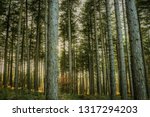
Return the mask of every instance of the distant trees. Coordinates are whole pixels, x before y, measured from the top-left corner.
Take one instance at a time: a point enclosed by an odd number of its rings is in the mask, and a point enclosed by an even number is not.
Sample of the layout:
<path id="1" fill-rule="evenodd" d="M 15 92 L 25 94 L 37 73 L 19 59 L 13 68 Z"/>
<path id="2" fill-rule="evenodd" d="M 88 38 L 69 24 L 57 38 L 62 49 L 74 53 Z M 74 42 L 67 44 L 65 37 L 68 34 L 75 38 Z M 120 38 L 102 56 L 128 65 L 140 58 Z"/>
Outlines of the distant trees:
<path id="1" fill-rule="evenodd" d="M 79 0 L 73 1 L 75 0 L 62 0 L 61 3 L 60 22 L 60 35 L 62 38 L 63 47 L 62 54 L 62 58 L 60 62 L 61 66 L 61 80 L 64 82 L 62 83 L 64 90 L 65 90 L 73 94 L 74 92 L 76 95 L 77 91 L 77 80 L 76 75 L 77 77 L 76 64 L 76 54 L 77 54 L 76 50 L 76 46 L 78 42 L 77 35 L 77 30 L 76 30 L 78 27 L 77 22 L 79 21 L 79 17 L 77 15 L 77 7 L 79 4 Z M 67 47 L 69 48 L 66 48 Z"/>
<path id="2" fill-rule="evenodd" d="M 76 68 L 78 72 L 77 77 L 78 85 L 79 89 L 78 90 L 79 94 L 88 94 L 93 95 L 97 94 L 100 95 L 105 94 L 105 95 L 109 94 L 114 100 L 119 91 L 122 99 L 129 99 L 128 90 L 134 96 L 133 93 L 136 90 L 132 87 L 136 84 L 131 80 L 135 77 L 132 77 L 133 71 L 131 73 L 130 60 L 130 49 L 129 47 L 130 41 L 128 41 L 128 36 L 131 37 L 131 35 L 128 35 L 127 30 L 129 28 L 129 33 L 131 28 L 126 25 L 126 16 L 127 16 L 125 10 L 128 9 L 124 7 L 124 1 L 113 0 L 115 2 L 107 0 L 100 2 L 100 5 L 96 5 L 100 1 L 94 0 L 95 1 L 87 0 L 83 6 L 82 13 L 82 19 L 79 20 L 82 25 L 81 39 L 78 44 L 79 52 L 76 56 L 75 60 L 77 65 Z M 64 47 L 63 45 L 64 50 L 63 55 L 61 59 L 65 61 L 66 52 L 67 48 L 70 53 L 74 49 L 69 46 L 66 46 L 66 42 L 67 34 L 66 37 L 61 35 L 64 40 Z M 70 24 L 66 22 L 64 28 L 60 27 L 63 35 L 69 29 L 68 36 L 71 29 L 67 28 Z M 69 62 L 63 62 L 61 69 L 64 70 L 65 64 L 69 65 L 69 68 L 72 68 L 72 62 L 68 57 Z M 113 13 L 112 9 L 115 9 L 115 16 Z M 117 32 L 116 33 L 112 30 L 116 28 Z M 116 21 L 116 26 L 112 20 L 112 19 Z M 141 50 L 141 54 L 140 59 L 143 55 Z M 64 1 L 60 4 L 64 5 Z M 124 29 L 125 33 L 121 31 Z M 61 21 L 61 27 L 63 24 Z M 131 57 L 132 55 L 132 49 L 131 51 Z M 74 53 L 71 54 L 71 58 Z M 128 22 L 130 21 L 127 17 Z M 98 13 L 100 14 L 98 18 Z M 68 22 L 70 17 L 68 17 Z M 113 39 L 116 37 L 118 39 Z M 118 70 L 116 69 L 118 65 Z M 120 11 L 123 10 L 123 13 Z M 125 38 L 125 43 L 124 41 Z M 116 50 L 115 48 L 116 45 Z M 127 67 L 127 72 L 126 70 Z"/>

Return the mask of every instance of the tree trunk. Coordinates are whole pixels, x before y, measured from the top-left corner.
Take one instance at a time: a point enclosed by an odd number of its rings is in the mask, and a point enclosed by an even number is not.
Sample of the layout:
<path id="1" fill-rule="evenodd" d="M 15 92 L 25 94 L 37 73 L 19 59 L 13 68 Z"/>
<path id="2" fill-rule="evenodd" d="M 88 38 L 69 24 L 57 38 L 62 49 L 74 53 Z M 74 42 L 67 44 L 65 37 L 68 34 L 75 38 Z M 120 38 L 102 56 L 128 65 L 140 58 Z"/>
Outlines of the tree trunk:
<path id="1" fill-rule="evenodd" d="M 116 94 L 116 90 L 115 75 L 114 60 L 114 54 L 113 41 L 112 37 L 111 24 L 111 11 L 110 0 L 106 0 L 106 6 L 107 20 L 107 25 L 108 35 L 109 49 L 109 54 L 110 68 L 110 83 L 111 93 L 110 91 L 111 95 L 111 99 L 115 99 Z"/>
<path id="2" fill-rule="evenodd" d="M 24 30 L 21 32 L 23 32 L 22 36 L 22 40 L 21 51 L 21 61 L 20 68 L 21 66 L 20 71 L 20 77 L 21 85 L 21 89 L 24 90 L 24 86 L 23 88 L 24 84 L 24 71 L 25 73 L 23 64 L 24 60 L 23 62 L 24 56 L 24 45 L 25 31 L 25 25 L 22 30 Z"/>
<path id="3" fill-rule="evenodd" d="M 127 68 L 129 81 L 130 85 L 129 83 L 130 87 L 131 97 L 134 97 L 133 82 L 132 76 L 131 65 L 130 54 L 130 50 L 128 49 L 130 49 L 128 37 L 127 31 L 128 33 L 127 29 L 127 25 L 126 22 L 127 24 L 125 11 L 126 9 L 125 8 L 125 4 L 124 0 L 122 0 L 123 14 L 124 29 L 124 33 L 125 37 L 126 48 L 127 62 Z"/>
<path id="4" fill-rule="evenodd" d="M 110 62 L 109 57 L 109 45 L 108 47 L 109 43 L 108 45 L 108 40 L 106 36 L 107 36 L 106 29 L 105 27 L 104 31 L 105 31 L 104 35 L 105 33 L 105 41 L 104 52 L 106 53 L 105 57 L 106 65 L 106 87 L 107 95 L 110 95 L 110 68 L 109 70 L 110 66 L 109 68 L 110 64 L 109 60 Z"/>
<path id="5" fill-rule="evenodd" d="M 48 15 L 48 34 L 49 32 L 48 39 L 48 51 L 47 56 L 48 54 L 47 69 L 47 84 L 46 99 L 58 99 L 58 55 L 57 57 L 58 51 L 57 47 L 58 45 L 58 17 L 59 13 L 57 12 L 59 12 L 58 7 L 59 9 L 59 4 L 58 0 L 49 0 L 48 7 L 49 10 Z"/>
<path id="6" fill-rule="evenodd" d="M 128 21 L 129 33 L 130 40 L 131 54 L 131 61 L 132 73 L 134 88 L 134 98 L 137 99 L 147 99 L 146 83 L 145 79 L 144 63 L 142 49 L 140 33 L 138 18 L 137 13 L 135 2 L 135 0 L 126 0 L 127 17 Z"/>
<path id="7" fill-rule="evenodd" d="M 16 96 L 18 92 L 18 82 L 19 70 L 18 66 L 19 68 L 19 51 L 20 47 L 21 35 L 21 29 L 22 15 L 23 4 L 23 0 L 21 0 L 20 3 L 20 7 L 19 18 L 18 31 L 17 45 L 16 50 L 16 55 L 15 68 L 15 81 L 14 79 L 15 88 Z"/>
<path id="8" fill-rule="evenodd" d="M 30 40 L 28 34 L 28 0 L 26 0 L 26 34 L 27 48 L 27 87 L 29 94 L 31 90 L 31 84 L 30 71 Z"/>
<path id="9" fill-rule="evenodd" d="M 70 94 L 71 92 L 72 94 L 72 80 L 73 82 L 72 77 L 72 44 L 71 31 L 71 11 L 70 4 L 71 6 L 70 0 L 67 1 L 68 3 L 67 2 L 68 6 L 68 36 L 69 44 L 68 42 L 69 46 L 68 44 L 69 50 L 69 79 L 71 80 L 69 80 L 71 83 L 71 87 L 69 87 L 71 90 Z"/>
<path id="10" fill-rule="evenodd" d="M 11 66 L 11 50 L 9 50 L 9 54 L 8 54 L 8 64 L 7 67 L 8 67 L 7 74 L 9 74 L 7 75 L 8 78 L 7 80 L 9 80 L 10 77 L 10 70 L 12 69 L 10 67 Z M 7 83 L 7 84 L 9 84 Z M 8 82 L 8 81 L 7 81 Z"/>
<path id="11" fill-rule="evenodd" d="M 101 4 L 102 6 L 102 1 L 99 1 L 99 24 L 100 34 L 101 48 L 101 56 L 102 60 L 101 64 L 102 70 L 102 77 L 103 81 L 102 92 L 104 95 L 107 95 L 106 86 L 106 68 L 105 55 L 106 57 L 105 52 L 105 47 L 104 43 L 105 35 L 104 28 L 105 30 L 104 26 L 105 27 L 103 24 L 103 22 L 102 17 L 103 19 L 102 15 L 103 17 L 102 12 L 102 8 Z"/>
<path id="12" fill-rule="evenodd" d="M 39 80 L 39 76 L 38 72 L 39 68 L 39 54 L 40 50 L 39 52 L 40 42 L 40 27 L 41 29 L 40 24 L 41 26 L 40 21 L 41 9 L 40 11 L 41 7 L 41 0 L 39 0 L 38 3 L 38 16 L 37 23 L 36 38 L 36 47 L 35 54 L 35 58 L 34 71 L 35 69 L 34 74 L 34 89 L 35 93 L 38 92 L 38 88 L 39 84 L 38 85 Z"/>
<path id="13" fill-rule="evenodd" d="M 97 35 L 97 27 L 96 29 L 97 24 L 96 21 L 97 23 L 96 18 L 97 20 L 96 11 L 96 0 L 94 0 L 94 33 L 96 44 L 96 63 L 97 77 L 97 91 L 98 95 L 101 95 L 101 88 L 100 75 L 100 60 L 99 55 L 100 57 L 99 53 L 99 49 L 98 44 L 99 46 Z"/>
<path id="14" fill-rule="evenodd" d="M 8 49 L 7 51 L 8 47 L 8 41 L 9 35 L 10 21 L 10 16 L 11 4 L 11 0 L 9 0 L 9 4 L 7 16 L 7 22 L 6 29 L 6 33 L 5 46 L 4 60 L 4 68 L 3 81 L 4 88 L 7 88 L 7 63 L 8 59 L 7 61 L 8 56 L 7 58 Z"/>
<path id="15" fill-rule="evenodd" d="M 44 83 L 44 94 L 46 95 L 47 79 L 47 39 L 48 35 L 47 30 L 48 26 L 47 22 L 48 24 L 48 2 L 49 1 L 45 0 L 45 70 Z"/>
<path id="16" fill-rule="evenodd" d="M 13 43 L 14 45 L 14 38 L 13 40 L 14 36 L 14 33 L 12 31 L 12 35 L 11 46 L 11 60 L 10 73 L 10 79 L 9 83 L 12 88 L 13 86 L 13 54 L 14 56 L 13 52 L 14 48 Z"/>
<path id="17" fill-rule="evenodd" d="M 94 44 L 91 44 L 92 42 L 91 38 L 92 40 L 92 29 L 91 31 L 92 27 L 92 21 L 90 11 L 89 13 L 89 20 L 88 18 L 89 21 L 88 26 L 89 24 L 88 35 L 88 46 L 89 50 L 88 59 L 88 63 L 89 77 L 89 93 L 92 95 L 94 95 L 95 91 L 94 93 L 94 79 L 93 64 L 93 55 L 92 51 L 93 53 L 92 45 Z"/>
<path id="18" fill-rule="evenodd" d="M 127 88 L 126 73 L 125 63 L 124 48 L 123 42 L 122 29 L 121 24 L 120 13 L 120 9 L 119 2 L 118 0 L 114 0 L 115 7 L 116 23 L 118 42 L 118 46 L 119 58 L 119 62 L 118 60 L 119 64 L 119 68 L 120 80 L 121 96 L 122 99 L 126 99 L 128 98 L 127 93 Z"/>

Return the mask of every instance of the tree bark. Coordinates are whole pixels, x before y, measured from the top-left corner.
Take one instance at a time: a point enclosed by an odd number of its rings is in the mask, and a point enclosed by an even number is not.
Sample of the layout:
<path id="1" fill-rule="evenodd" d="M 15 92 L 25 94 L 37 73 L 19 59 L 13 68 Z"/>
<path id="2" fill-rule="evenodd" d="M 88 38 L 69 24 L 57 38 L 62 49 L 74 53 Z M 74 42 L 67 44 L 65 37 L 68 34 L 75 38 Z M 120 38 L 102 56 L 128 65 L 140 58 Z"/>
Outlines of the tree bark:
<path id="1" fill-rule="evenodd" d="M 127 69 L 129 81 L 130 85 L 129 83 L 130 87 L 130 92 L 132 97 L 134 97 L 133 82 L 132 75 L 131 66 L 130 53 L 129 38 L 127 32 L 128 32 L 127 29 L 128 31 L 127 27 L 128 29 L 126 22 L 127 24 L 126 18 L 126 14 L 125 13 L 126 11 L 125 6 L 125 2 L 126 1 L 122 0 L 123 14 L 124 29 L 124 33 L 125 37 L 126 48 L 124 49 L 126 49 L 127 61 Z"/>
<path id="2" fill-rule="evenodd" d="M 72 82 L 73 81 L 72 76 L 72 44 L 71 31 L 71 11 L 70 4 L 71 6 L 70 0 L 67 1 L 68 7 L 68 36 L 69 44 L 68 42 L 69 46 L 68 44 L 69 48 L 69 79 L 71 80 L 69 80 L 71 84 L 71 87 L 69 87 L 71 90 L 70 89 L 71 92 L 69 93 L 72 93 Z"/>
<path id="3" fill-rule="evenodd" d="M 14 48 L 13 43 L 14 45 L 14 41 L 13 37 L 14 39 L 14 34 L 12 30 L 12 34 L 11 45 L 11 60 L 10 73 L 10 79 L 9 84 L 12 88 L 13 86 L 13 57 L 14 53 L 13 55 Z"/>
<path id="4" fill-rule="evenodd" d="M 99 45 L 98 41 L 97 32 L 97 27 L 96 29 L 97 24 L 96 17 L 97 19 L 96 12 L 96 0 L 94 0 L 94 33 L 96 44 L 96 63 L 97 77 L 97 91 L 98 95 L 101 95 L 101 88 L 100 75 L 100 60 L 99 49 L 98 45 Z"/>
<path id="5" fill-rule="evenodd" d="M 39 84 L 38 81 L 39 83 L 39 76 L 38 72 L 39 68 L 39 54 L 40 50 L 39 52 L 40 42 L 40 28 L 41 28 L 40 24 L 41 26 L 40 22 L 41 8 L 41 0 L 39 0 L 38 3 L 38 17 L 37 22 L 36 26 L 37 24 L 36 35 L 36 42 L 35 57 L 34 72 L 34 89 L 35 93 L 38 92 L 38 88 Z"/>
<path id="6" fill-rule="evenodd" d="M 11 0 L 9 0 L 9 4 L 7 16 L 7 20 L 6 33 L 5 46 L 4 59 L 4 68 L 3 81 L 4 88 L 7 88 L 7 63 L 8 59 L 7 61 L 8 56 L 7 58 L 8 50 L 7 51 L 8 47 L 8 41 L 9 35 L 10 21 L 10 16 L 11 4 Z"/>
<path id="7" fill-rule="evenodd" d="M 114 54 L 113 41 L 112 37 L 111 24 L 111 11 L 110 0 L 106 0 L 106 8 L 107 20 L 107 24 L 108 36 L 109 50 L 109 54 L 110 68 L 110 83 L 111 93 L 110 91 L 111 95 L 111 99 L 115 99 L 116 94 L 116 90 L 115 75 L 114 60 Z"/>
<path id="8" fill-rule="evenodd" d="M 57 56 L 58 52 L 58 23 L 59 9 L 58 11 L 59 5 L 59 4 L 58 0 L 49 0 L 48 7 L 48 34 L 49 32 L 48 39 L 48 51 L 47 56 L 48 54 L 47 69 L 47 84 L 46 99 L 58 99 L 58 54 Z"/>
<path id="9" fill-rule="evenodd" d="M 20 47 L 21 35 L 21 29 L 22 15 L 23 4 L 23 0 L 21 0 L 20 3 L 20 7 L 19 18 L 18 31 L 17 45 L 16 50 L 16 55 L 15 68 L 15 81 L 14 79 L 15 88 L 16 96 L 18 93 L 18 82 L 19 70 L 18 66 L 19 68 L 19 51 Z"/>
<path id="10" fill-rule="evenodd" d="M 130 43 L 131 51 L 131 61 L 132 73 L 134 88 L 134 98 L 137 99 L 147 99 L 146 83 L 145 79 L 144 63 L 142 49 L 140 33 L 139 24 L 137 13 L 136 5 L 135 4 L 135 0 L 126 0 L 126 9 L 128 22 L 129 32 Z"/>
<path id="11" fill-rule="evenodd" d="M 25 26 L 24 24 L 22 31 L 23 29 L 22 34 L 23 32 L 22 37 L 21 51 L 21 55 L 20 68 L 20 75 L 21 87 L 22 92 L 24 89 L 24 82 L 25 84 L 24 79 L 24 71 L 25 73 L 24 68 L 24 49 L 25 35 Z"/>
<path id="12" fill-rule="evenodd" d="M 117 30 L 118 44 L 119 59 L 118 63 L 119 61 L 119 68 L 120 80 L 121 96 L 122 99 L 126 99 L 128 98 L 127 93 L 127 88 L 126 73 L 125 62 L 124 49 L 123 40 L 122 29 L 121 25 L 120 12 L 119 2 L 118 0 L 114 0 L 115 9 L 116 21 Z"/>
<path id="13" fill-rule="evenodd" d="M 28 0 L 26 0 L 26 34 L 27 48 L 27 87 L 29 94 L 31 90 L 31 83 L 30 70 L 30 40 L 28 36 Z"/>
<path id="14" fill-rule="evenodd" d="M 48 30 L 48 2 L 49 1 L 45 0 L 45 70 L 44 83 L 44 94 L 46 94 L 47 80 L 47 42 L 48 32 L 47 28 Z"/>
<path id="15" fill-rule="evenodd" d="M 92 37 L 92 29 L 91 31 L 92 27 L 92 21 L 90 11 L 89 12 L 89 16 L 88 19 L 89 17 L 88 21 L 89 19 L 88 26 L 89 26 L 88 31 L 88 46 L 89 50 L 88 59 L 88 63 L 89 77 L 89 92 L 92 96 L 93 95 L 95 94 L 94 89 L 94 77 L 93 62 L 93 44 L 92 40 L 93 42 Z"/>

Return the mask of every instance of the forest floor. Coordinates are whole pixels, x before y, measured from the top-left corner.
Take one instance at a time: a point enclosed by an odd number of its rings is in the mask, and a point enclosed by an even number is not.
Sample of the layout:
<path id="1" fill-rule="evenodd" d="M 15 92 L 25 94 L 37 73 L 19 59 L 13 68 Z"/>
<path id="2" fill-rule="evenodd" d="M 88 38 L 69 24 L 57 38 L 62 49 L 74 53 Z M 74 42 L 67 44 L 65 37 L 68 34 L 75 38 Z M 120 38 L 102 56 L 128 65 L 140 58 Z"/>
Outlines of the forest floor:
<path id="1" fill-rule="evenodd" d="M 45 100 L 45 97 L 43 93 L 36 93 L 36 94 L 33 92 L 31 91 L 29 94 L 27 90 L 23 90 L 19 89 L 18 91 L 18 95 L 16 95 L 14 89 L 9 88 L 5 89 L 4 88 L 0 88 L 0 100 Z M 108 96 L 99 96 L 83 95 L 75 95 L 67 94 L 63 93 L 65 94 L 59 94 L 59 98 L 57 99 L 62 100 L 110 100 L 110 97 Z M 118 96 L 117 95 L 116 100 L 120 100 L 120 96 Z"/>

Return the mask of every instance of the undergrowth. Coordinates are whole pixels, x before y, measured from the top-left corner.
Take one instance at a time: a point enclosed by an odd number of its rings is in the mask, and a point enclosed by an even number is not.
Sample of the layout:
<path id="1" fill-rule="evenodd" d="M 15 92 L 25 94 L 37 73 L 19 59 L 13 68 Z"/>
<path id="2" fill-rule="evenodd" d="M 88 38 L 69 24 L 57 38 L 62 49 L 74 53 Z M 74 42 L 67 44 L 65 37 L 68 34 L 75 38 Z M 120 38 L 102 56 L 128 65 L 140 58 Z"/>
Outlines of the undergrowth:
<path id="1" fill-rule="evenodd" d="M 9 88 L 3 89 L 5 88 L 0 88 L 0 100 L 43 100 L 45 99 L 45 95 L 43 93 L 39 92 L 35 93 L 34 91 L 31 91 L 29 94 L 28 90 L 24 90 L 18 89 L 18 92 L 16 96 L 16 94 L 14 90 L 14 89 Z M 58 99 L 61 100 L 110 100 L 110 97 L 109 96 L 105 96 L 93 95 L 94 96 L 90 95 L 77 95 L 62 93 L 64 94 L 59 94 L 59 95 Z M 121 99 L 120 96 L 116 96 L 116 100 L 120 100 Z"/>

